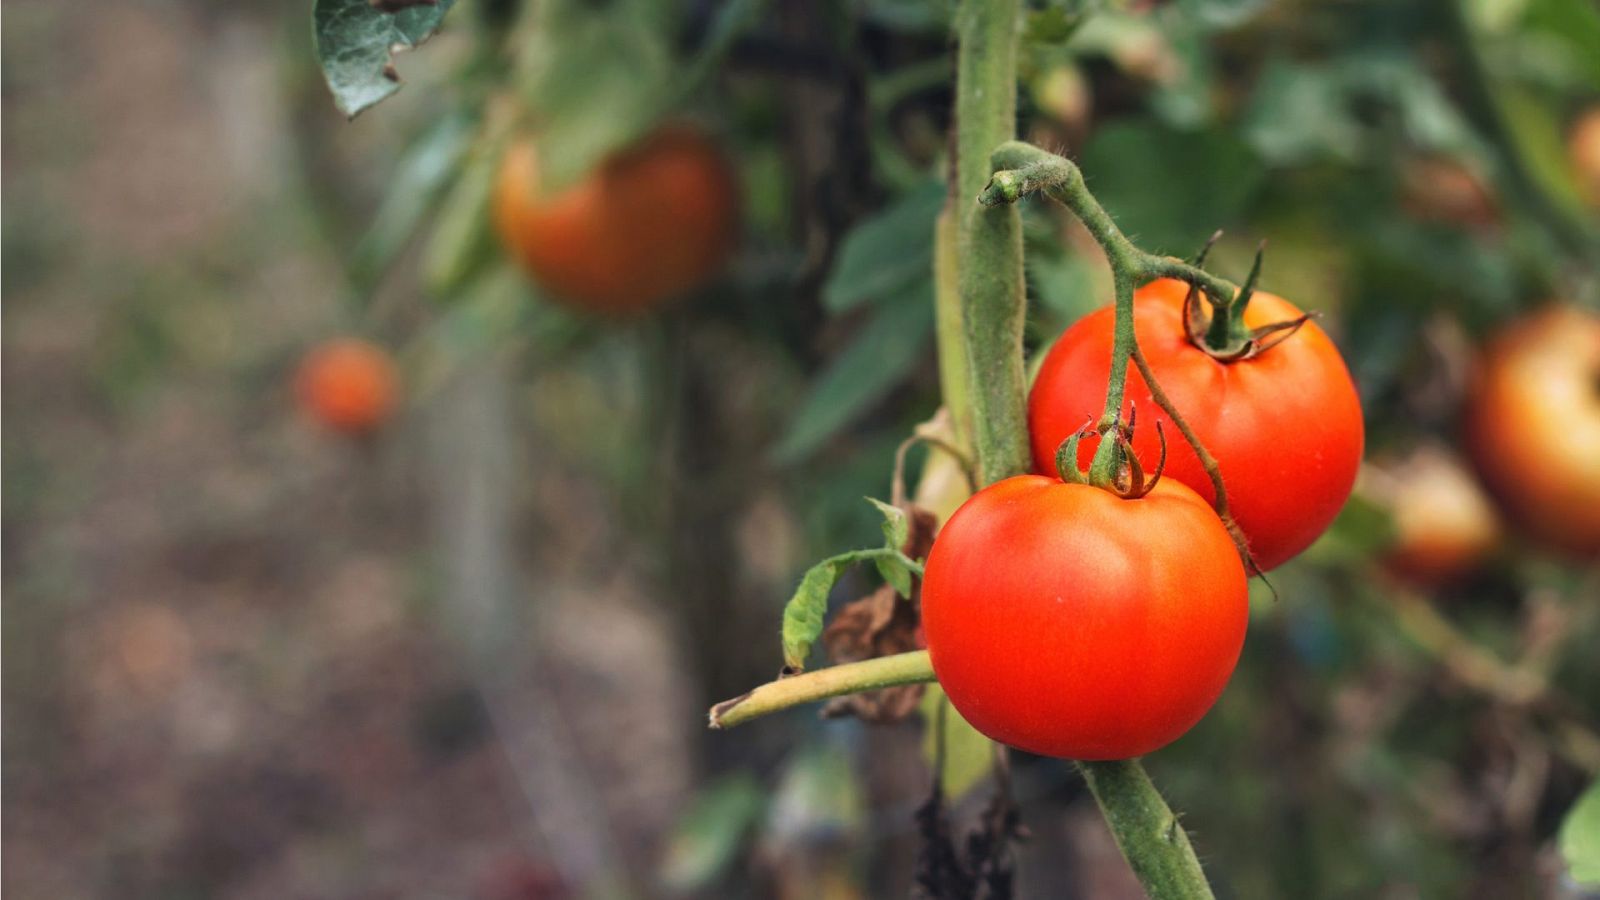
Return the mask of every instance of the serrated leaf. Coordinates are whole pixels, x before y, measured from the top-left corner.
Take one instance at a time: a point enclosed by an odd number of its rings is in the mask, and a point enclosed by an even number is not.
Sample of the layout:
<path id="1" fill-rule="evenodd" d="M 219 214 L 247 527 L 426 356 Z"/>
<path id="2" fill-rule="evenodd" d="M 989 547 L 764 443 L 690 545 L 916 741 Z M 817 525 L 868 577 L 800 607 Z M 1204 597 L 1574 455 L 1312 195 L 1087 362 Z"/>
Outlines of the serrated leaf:
<path id="1" fill-rule="evenodd" d="M 930 767 L 936 763 L 938 728 L 941 718 L 940 707 L 944 706 L 943 716 L 944 732 L 944 754 L 942 784 L 946 797 L 954 801 L 981 782 L 991 771 L 994 758 L 994 743 L 976 730 L 950 705 L 942 689 L 936 683 L 927 685 L 920 708 L 925 724 L 922 750 Z"/>
<path id="2" fill-rule="evenodd" d="M 873 317 L 818 377 L 789 424 L 788 430 L 773 452 L 775 460 L 783 465 L 801 460 L 884 397 L 910 372 L 926 351 L 933 328 L 931 278 L 925 278 L 907 287 L 904 293 L 874 312 Z"/>
<path id="3" fill-rule="evenodd" d="M 835 314 L 868 302 L 885 301 L 931 273 L 935 221 L 944 204 L 946 189 L 942 183 L 930 182 L 907 192 L 875 215 L 861 221 L 844 237 L 836 260 L 822 291 L 823 304 Z"/>
<path id="4" fill-rule="evenodd" d="M 867 499 L 884 517 L 882 528 L 887 548 L 898 551 L 902 549 L 908 541 L 910 525 L 908 517 L 903 509 L 868 496 Z"/>
<path id="5" fill-rule="evenodd" d="M 1559 834 L 1559 849 L 1574 882 L 1587 887 L 1600 887 L 1600 781 L 1596 781 L 1580 796 L 1565 818 Z"/>
<path id="6" fill-rule="evenodd" d="M 351 118 L 399 90 L 400 82 L 393 69 L 392 56 L 396 50 L 413 49 L 433 34 L 455 0 L 444 0 L 405 7 L 395 12 L 383 12 L 366 0 L 314 0 L 313 21 L 315 51 L 336 105 L 346 116 Z"/>
<path id="7" fill-rule="evenodd" d="M 747 773 L 740 772 L 720 780 L 701 792 L 689 810 L 674 828 L 661 862 L 658 876 L 663 887 L 674 894 L 703 890 L 722 876 L 737 858 L 739 849 L 751 827 L 762 813 L 766 803 L 766 795 L 759 784 Z"/>
<path id="8" fill-rule="evenodd" d="M 842 557 L 832 557 L 816 564 L 807 571 L 785 608 L 782 621 L 782 641 L 786 667 L 793 672 L 803 671 L 813 646 L 822 633 L 829 595 L 834 585 L 850 562 Z"/>
<path id="9" fill-rule="evenodd" d="M 874 558 L 874 562 L 878 572 L 891 587 L 902 597 L 909 599 L 912 591 L 912 575 L 909 569 L 897 558 L 888 556 Z"/>

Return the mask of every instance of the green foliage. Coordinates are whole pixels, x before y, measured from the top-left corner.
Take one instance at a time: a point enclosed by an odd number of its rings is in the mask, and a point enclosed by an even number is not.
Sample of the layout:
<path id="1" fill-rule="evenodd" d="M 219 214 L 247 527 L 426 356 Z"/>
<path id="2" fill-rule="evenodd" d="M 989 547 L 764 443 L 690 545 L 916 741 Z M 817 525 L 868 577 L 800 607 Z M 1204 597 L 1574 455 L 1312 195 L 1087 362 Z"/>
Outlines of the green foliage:
<path id="1" fill-rule="evenodd" d="M 739 772 L 705 786 L 695 798 L 691 807 L 677 823 L 669 839 L 658 870 L 658 878 L 662 887 L 675 894 L 705 890 L 733 866 L 748 834 L 766 808 L 766 793 L 759 783 L 747 773 Z"/>
<path id="2" fill-rule="evenodd" d="M 919 710 L 925 725 L 922 744 L 923 754 L 931 768 L 940 766 L 941 740 L 943 756 L 940 774 L 942 788 L 948 798 L 958 799 L 985 779 L 994 763 L 996 745 L 970 725 L 949 703 L 942 689 L 936 683 L 926 686 Z"/>
<path id="3" fill-rule="evenodd" d="M 1583 793 L 1568 813 L 1560 831 L 1559 844 L 1561 855 L 1573 880 L 1581 885 L 1600 888 L 1600 782 L 1595 782 Z"/>
<path id="4" fill-rule="evenodd" d="M 316 54 L 337 107 L 349 117 L 353 117 L 399 90 L 400 82 L 393 69 L 392 53 L 398 49 L 411 49 L 421 44 L 435 32 L 455 0 L 416 3 L 392 12 L 382 12 L 367 0 L 315 0 L 313 11 L 313 30 Z"/>
<path id="5" fill-rule="evenodd" d="M 946 189 L 940 182 L 929 182 L 903 194 L 879 212 L 856 225 L 842 240 L 837 258 L 821 292 L 824 304 L 831 312 L 838 313 L 919 290 L 931 291 L 932 239 L 935 221 L 945 201 Z"/>

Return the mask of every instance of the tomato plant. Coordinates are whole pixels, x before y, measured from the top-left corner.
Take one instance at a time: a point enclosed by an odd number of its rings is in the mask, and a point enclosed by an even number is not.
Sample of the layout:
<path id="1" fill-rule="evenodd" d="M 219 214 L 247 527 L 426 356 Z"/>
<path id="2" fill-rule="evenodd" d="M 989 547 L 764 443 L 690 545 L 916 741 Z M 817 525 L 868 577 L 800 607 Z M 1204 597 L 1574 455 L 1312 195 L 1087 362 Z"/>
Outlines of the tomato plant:
<path id="1" fill-rule="evenodd" d="M 1486 481 L 1516 521 L 1534 536 L 1557 548 L 1584 555 L 1600 553 L 1600 315 L 1574 307 L 1555 305 L 1508 325 L 1486 348 L 1467 409 L 1467 442 Z"/>
<path id="2" fill-rule="evenodd" d="M 536 140 L 522 139 L 506 152 L 494 189 L 494 225 L 504 245 L 532 277 L 550 289 L 554 298 L 584 311 L 615 315 L 641 312 L 697 287 L 721 269 L 733 245 L 737 220 L 737 192 L 732 171 L 711 138 L 689 125 L 668 125 L 606 160 L 575 184 L 555 192 L 542 189 Z"/>
<path id="3" fill-rule="evenodd" d="M 1178 483 L 1161 481 L 1145 496 L 1131 500 L 1091 486 L 1027 474 L 1003 480 L 975 495 L 953 515 L 937 538 L 927 562 L 923 591 L 924 629 L 935 672 L 957 710 L 980 731 L 998 741 L 1039 754 L 1089 760 L 1125 759 L 1149 753 L 1175 740 L 1201 719 L 1223 690 L 1240 654 L 1249 613 L 1244 569 L 1221 522 L 1200 495 Z"/>
<path id="4" fill-rule="evenodd" d="M 314 420 L 331 429 L 357 435 L 371 432 L 385 423 L 393 413 L 399 397 L 399 377 L 394 362 L 385 350 L 369 342 L 354 338 L 340 338 L 315 347 L 301 362 L 295 378 L 295 389 L 300 406 Z"/>
<path id="5" fill-rule="evenodd" d="M 1190 334 L 1185 322 L 1186 284 L 1170 279 L 1152 283 L 1135 294 L 1135 326 L 1139 343 L 1169 398 L 1185 413 L 1200 440 L 1218 459 L 1234 517 L 1259 568 L 1272 569 L 1303 550 L 1330 525 L 1353 487 L 1362 452 L 1364 431 L 1358 395 L 1336 346 L 1312 321 L 1277 344 L 1249 358 L 1226 360 L 1214 357 Z M 1037 472 L 1054 472 L 1056 449 L 1073 432 L 1099 417 L 1105 400 L 1114 330 L 1114 312 L 1106 307 L 1068 328 L 1047 354 L 1029 395 L 1028 412 L 1032 451 Z M 1179 444 L 1170 455 L 1166 474 L 1212 499 L 1215 491 L 1194 449 Z M 1257 327 L 1300 318 L 1301 312 L 1282 298 L 1258 291 L 1245 311 L 1245 325 Z M 1142 421 L 1149 417 L 1171 424 L 1136 370 L 1128 375 L 1126 402 Z M 1134 441 L 1135 452 L 1148 462 L 1159 453 L 1155 428 L 1143 428 Z M 1099 441 L 1090 437 L 1079 446 L 1080 461 L 1087 465 Z"/>

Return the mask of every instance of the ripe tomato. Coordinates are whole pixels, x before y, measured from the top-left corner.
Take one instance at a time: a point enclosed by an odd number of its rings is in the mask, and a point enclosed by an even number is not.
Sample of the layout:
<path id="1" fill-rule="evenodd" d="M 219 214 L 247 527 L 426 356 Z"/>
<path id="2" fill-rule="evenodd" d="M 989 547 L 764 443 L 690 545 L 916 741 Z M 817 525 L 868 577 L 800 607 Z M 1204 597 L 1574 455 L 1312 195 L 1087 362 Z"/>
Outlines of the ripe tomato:
<path id="1" fill-rule="evenodd" d="M 1385 567 L 1404 580 L 1423 586 L 1439 585 L 1465 575 L 1483 561 L 1501 543 L 1500 521 L 1490 500 L 1463 462 L 1452 453 L 1436 447 L 1425 447 L 1396 463 L 1375 465 L 1363 472 L 1361 492 L 1391 511 L 1395 529 L 1394 541 L 1381 558 Z"/>
<path id="2" fill-rule="evenodd" d="M 395 365 L 386 351 L 363 340 L 344 338 L 330 341 L 313 349 L 300 364 L 295 383 L 298 400 L 304 411 L 317 421 L 330 428 L 352 434 L 365 434 L 383 424 L 393 413 L 399 393 L 399 378 Z"/>
<path id="3" fill-rule="evenodd" d="M 923 626 L 935 673 L 954 706 L 974 727 L 993 739 L 1041 755 L 1092 760 L 1129 758 L 1151 752 L 1177 739 L 1204 716 L 1226 685 L 1241 651 L 1248 615 L 1245 571 L 1226 529 L 1199 494 L 1166 479 L 1140 499 L 1124 499 L 1099 488 L 1029 474 L 1000 481 L 968 499 L 940 531 L 927 561 L 922 589 Z"/>
<path id="4" fill-rule="evenodd" d="M 1219 463 L 1234 519 L 1248 541 L 1255 562 L 1263 571 L 1279 565 L 1309 546 L 1331 523 L 1352 489 L 1362 455 L 1364 431 L 1357 393 L 1336 346 L 1314 322 L 1307 322 L 1296 334 L 1253 358 L 1230 362 L 1216 360 L 1188 340 L 1183 315 L 1187 284 L 1163 279 L 1141 289 L 1135 295 L 1135 327 L 1140 346 L 1166 393 Z M 1114 310 L 1107 308 L 1091 314 L 1067 329 L 1045 358 L 1029 397 L 1029 420 L 1034 461 L 1038 472 L 1054 474 L 1056 449 L 1072 433 L 1102 415 L 1113 340 Z M 1155 403 L 1137 370 L 1130 365 L 1125 392 L 1142 425 L 1134 438 L 1135 451 L 1149 466 L 1159 455 L 1158 435 L 1148 420 L 1162 419 L 1171 448 L 1165 474 L 1211 499 L 1214 491 L 1197 457 Z M 1300 317 L 1300 311 L 1280 297 L 1256 291 L 1244 319 L 1251 328 Z M 1087 436 L 1080 445 L 1079 463 L 1088 466 L 1099 439 Z"/>
<path id="5" fill-rule="evenodd" d="M 1570 306 L 1552 306 L 1510 325 L 1489 344 L 1469 399 L 1466 419 L 1469 448 L 1486 482 L 1514 518 L 1532 534 L 1555 547 L 1583 555 L 1600 554 L 1600 315 Z"/>
<path id="6" fill-rule="evenodd" d="M 494 222 L 503 243 L 530 275 L 571 306 L 584 311 L 616 315 L 640 312 L 700 285 L 722 267 L 732 247 L 736 225 L 736 186 L 728 164 L 708 137 L 686 126 L 668 126 L 606 161 L 574 185 L 552 195 L 540 190 L 535 143 L 525 140 L 513 145 L 503 160 L 494 191 Z"/>

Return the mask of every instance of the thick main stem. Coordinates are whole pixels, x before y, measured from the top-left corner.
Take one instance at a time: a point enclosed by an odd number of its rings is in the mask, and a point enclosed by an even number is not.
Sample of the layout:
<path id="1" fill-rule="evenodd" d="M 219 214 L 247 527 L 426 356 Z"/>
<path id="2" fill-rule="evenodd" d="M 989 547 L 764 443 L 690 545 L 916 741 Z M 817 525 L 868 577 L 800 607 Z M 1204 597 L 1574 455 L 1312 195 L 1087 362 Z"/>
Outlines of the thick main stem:
<path id="1" fill-rule="evenodd" d="M 1117 844 L 1147 893 L 1154 900 L 1207 900 L 1213 896 L 1187 835 L 1176 815 L 1170 810 L 1137 760 L 1080 763 L 1080 769 L 1103 812 Z"/>
<path id="2" fill-rule="evenodd" d="M 1025 382 L 1022 343 L 1025 310 L 1021 223 L 1016 208 L 987 207 L 971 202 L 990 178 L 989 154 L 994 147 L 1015 137 L 1016 76 L 1019 0 L 964 0 L 958 13 L 956 193 L 959 234 L 959 281 L 972 419 L 972 441 L 984 483 L 1026 471 L 1029 461 L 1022 386 Z"/>

